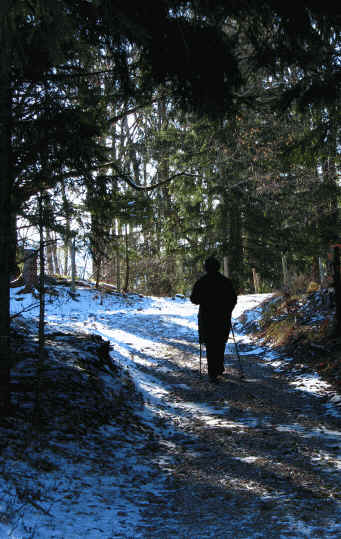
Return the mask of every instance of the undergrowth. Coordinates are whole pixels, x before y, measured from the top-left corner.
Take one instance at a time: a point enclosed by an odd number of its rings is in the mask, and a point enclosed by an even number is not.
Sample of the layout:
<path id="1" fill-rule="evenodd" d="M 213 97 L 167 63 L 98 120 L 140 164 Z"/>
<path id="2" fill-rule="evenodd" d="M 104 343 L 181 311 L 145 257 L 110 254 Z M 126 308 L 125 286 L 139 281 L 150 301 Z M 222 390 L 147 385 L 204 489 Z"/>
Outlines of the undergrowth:
<path id="1" fill-rule="evenodd" d="M 291 356 L 294 362 L 308 365 L 312 368 L 337 388 L 341 388 L 341 336 L 336 336 L 334 330 L 335 306 L 330 298 L 320 291 L 315 291 L 307 294 L 285 294 L 276 296 L 263 304 L 262 309 L 262 315 L 255 333 L 256 338 L 265 344 L 280 349 L 281 352 Z"/>
<path id="2" fill-rule="evenodd" d="M 50 488 L 41 482 L 43 477 L 56 477 L 61 461 L 76 463 L 84 457 L 85 448 L 90 447 L 89 451 L 93 452 L 92 441 L 102 427 L 108 425 L 117 427 L 117 435 L 127 437 L 137 435 L 144 428 L 139 417 L 139 412 L 143 406 L 143 400 L 127 371 L 122 369 L 111 357 L 109 343 L 98 336 L 80 332 L 49 332 L 46 337 L 45 360 L 39 381 L 37 377 L 38 344 L 30 324 L 18 316 L 13 323 L 11 336 L 13 363 L 11 374 L 11 409 L 7 416 L 0 416 L 0 488 L 2 492 L 0 503 L 0 537 L 3 524 L 7 526 L 13 536 L 18 526 L 23 530 L 22 511 L 28 506 L 42 514 L 49 514 Z M 33 538 L 37 530 L 25 528 L 25 539 Z M 39 386 L 39 414 L 37 414 L 37 400 Z M 104 451 L 102 443 L 100 451 Z"/>

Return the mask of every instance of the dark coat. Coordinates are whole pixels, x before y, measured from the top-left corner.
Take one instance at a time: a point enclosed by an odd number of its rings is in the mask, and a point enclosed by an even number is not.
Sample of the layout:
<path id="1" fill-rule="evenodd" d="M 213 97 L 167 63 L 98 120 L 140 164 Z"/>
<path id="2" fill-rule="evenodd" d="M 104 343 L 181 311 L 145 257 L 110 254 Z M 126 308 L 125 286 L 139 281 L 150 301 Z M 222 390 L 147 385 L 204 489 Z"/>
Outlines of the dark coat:
<path id="1" fill-rule="evenodd" d="M 192 303 L 199 305 L 198 321 L 199 335 L 199 341 L 205 343 L 209 340 L 227 340 L 229 333 L 231 322 L 231 315 L 237 301 L 237 296 L 231 280 L 227 278 L 217 271 L 212 272 L 208 272 L 195 283 L 190 299 Z"/>

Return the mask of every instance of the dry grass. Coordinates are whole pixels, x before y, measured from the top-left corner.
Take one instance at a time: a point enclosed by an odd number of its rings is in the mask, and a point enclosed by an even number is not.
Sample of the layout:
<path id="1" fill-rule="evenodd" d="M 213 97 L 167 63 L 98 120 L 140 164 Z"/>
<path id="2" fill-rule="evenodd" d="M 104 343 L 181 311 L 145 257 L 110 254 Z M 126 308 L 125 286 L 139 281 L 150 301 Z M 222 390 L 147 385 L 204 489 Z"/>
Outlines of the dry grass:
<path id="1" fill-rule="evenodd" d="M 285 353 L 293 357 L 295 361 L 306 364 L 321 374 L 336 387 L 341 387 L 341 338 L 334 335 L 334 325 L 335 307 L 325 302 L 321 291 L 315 291 L 309 294 L 284 294 L 275 300 L 264 304 L 263 315 L 256 336 L 265 344 L 280 348 Z"/>

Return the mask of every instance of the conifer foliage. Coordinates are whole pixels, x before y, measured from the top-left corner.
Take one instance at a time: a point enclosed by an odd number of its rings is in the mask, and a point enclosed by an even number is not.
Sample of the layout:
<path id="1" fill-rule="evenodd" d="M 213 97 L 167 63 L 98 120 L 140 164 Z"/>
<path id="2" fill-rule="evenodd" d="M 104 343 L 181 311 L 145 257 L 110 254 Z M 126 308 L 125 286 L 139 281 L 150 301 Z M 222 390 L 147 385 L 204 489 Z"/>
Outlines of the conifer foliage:
<path id="1" fill-rule="evenodd" d="M 266 287 L 277 285 L 280 279 L 274 269 L 284 257 L 301 269 L 322 254 L 326 243 L 337 238 L 339 157 L 340 35 L 341 24 L 340 9 L 334 2 L 304 2 L 291 7 L 278 1 L 225 2 L 153 0 L 149 2 L 94 0 L 4 0 L 0 7 L 0 303 L 0 374 L 5 404 L 10 364 L 9 283 L 16 270 L 16 218 L 24 213 L 27 218 L 31 198 L 49 192 L 51 214 L 58 205 L 63 211 L 64 223 L 49 218 L 45 233 L 59 235 L 67 252 L 72 234 L 72 218 L 83 231 L 82 240 L 91 251 L 97 280 L 111 275 L 118 287 L 157 293 L 185 292 L 199 269 L 201 260 L 209 250 L 229 259 L 230 273 L 241 289 L 249 289 L 252 268 L 261 275 Z M 114 259 L 115 271 L 107 263 Z"/>

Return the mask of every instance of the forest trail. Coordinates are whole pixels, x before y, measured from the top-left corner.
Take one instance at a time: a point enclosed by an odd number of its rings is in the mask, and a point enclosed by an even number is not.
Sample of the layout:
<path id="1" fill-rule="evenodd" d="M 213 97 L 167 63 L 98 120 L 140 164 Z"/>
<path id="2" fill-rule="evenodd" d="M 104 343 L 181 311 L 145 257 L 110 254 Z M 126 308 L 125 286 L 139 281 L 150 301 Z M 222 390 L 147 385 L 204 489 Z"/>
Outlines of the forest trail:
<path id="1" fill-rule="evenodd" d="M 341 444 L 340 409 L 327 384 L 306 367 L 254 342 L 245 332 L 260 317 L 262 301 L 271 297 L 258 295 L 240 296 L 235 311 L 234 329 L 247 381 L 240 381 L 239 365 L 232 340 L 226 348 L 225 375 L 216 387 L 208 381 L 204 350 L 201 377 L 199 371 L 199 346 L 197 340 L 197 308 L 183 297 L 167 298 L 109 295 L 100 298 L 93 290 L 79 289 L 76 301 L 60 295 L 58 303 L 47 303 L 47 310 L 46 417 L 50 419 L 36 437 L 32 435 L 30 422 L 25 422 L 29 402 L 24 394 L 18 401 L 20 413 L 7 425 L 2 425 L 2 439 L 10 441 L 3 450 L 0 479 L 2 491 L 8 494 L 0 506 L 0 537 L 48 539 L 115 539 L 201 539 L 211 537 L 222 539 L 332 539 L 341 537 Z M 25 361 L 17 364 L 16 375 L 19 381 L 35 363 L 33 340 L 36 330 L 31 310 L 26 320 L 25 335 L 32 334 L 26 344 Z M 109 343 L 113 370 L 100 370 L 90 344 L 103 339 Z M 96 385 L 85 369 L 95 369 L 103 385 Z M 15 302 L 14 308 L 24 309 L 26 297 Z"/>
<path id="2" fill-rule="evenodd" d="M 149 331 L 155 332 L 153 360 L 149 365 L 145 362 L 137 367 L 144 376 L 152 376 L 154 385 L 160 388 L 158 407 L 165 429 L 159 441 L 160 466 L 169 473 L 169 495 L 167 500 L 152 502 L 145 511 L 145 523 L 141 537 L 171 537 L 198 538 L 211 537 L 245 539 L 250 538 L 285 538 L 289 537 L 330 538 L 341 537 L 340 415 L 331 413 L 326 403 L 329 397 L 302 391 L 293 385 L 290 375 L 279 372 L 270 361 L 264 361 L 267 352 L 260 353 L 250 342 L 244 343 L 240 338 L 239 345 L 247 381 L 240 381 L 237 357 L 229 352 L 225 356 L 225 373 L 217 386 L 209 383 L 205 369 L 200 377 L 198 347 L 193 341 L 196 335 L 192 332 L 169 335 L 162 332 L 163 321 L 161 315 L 159 322 L 155 317 Z M 234 349 L 229 345 L 227 353 Z"/>

